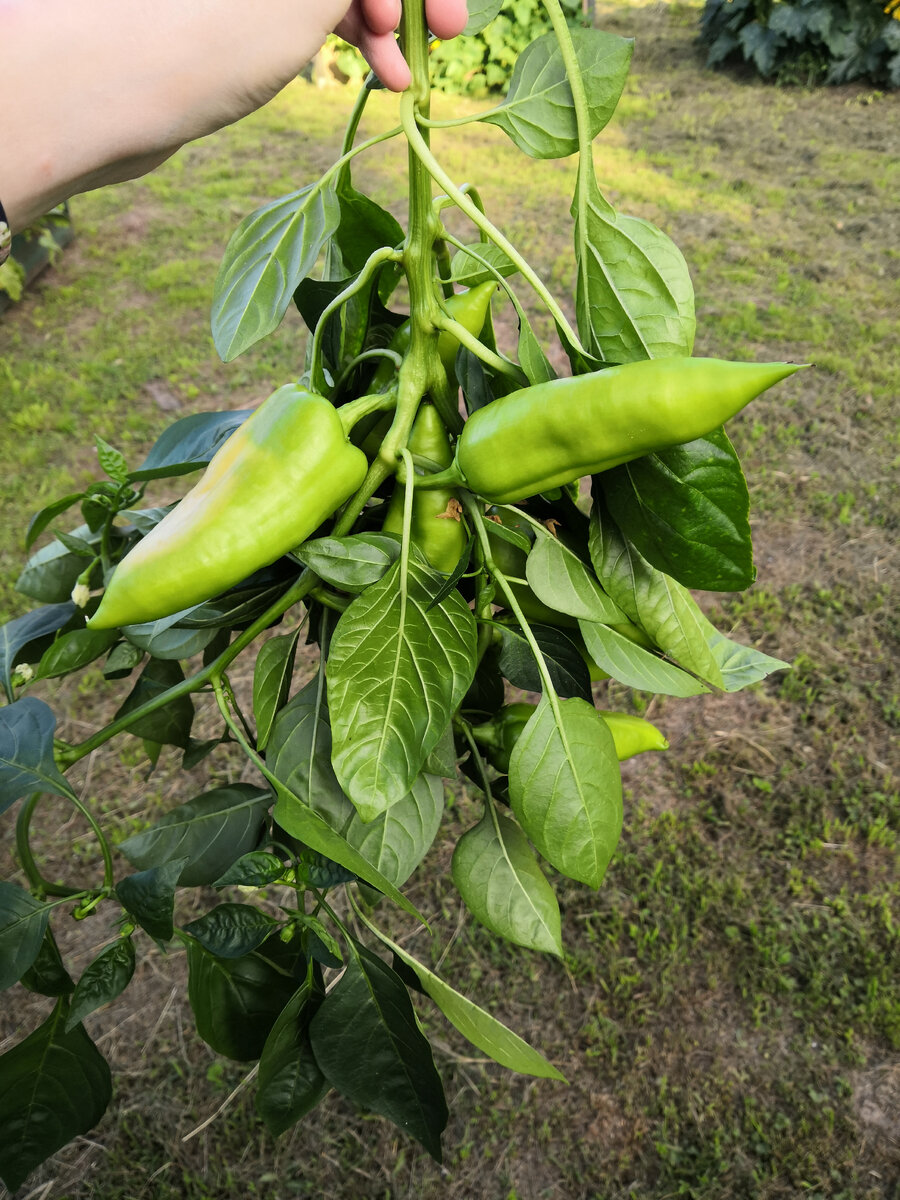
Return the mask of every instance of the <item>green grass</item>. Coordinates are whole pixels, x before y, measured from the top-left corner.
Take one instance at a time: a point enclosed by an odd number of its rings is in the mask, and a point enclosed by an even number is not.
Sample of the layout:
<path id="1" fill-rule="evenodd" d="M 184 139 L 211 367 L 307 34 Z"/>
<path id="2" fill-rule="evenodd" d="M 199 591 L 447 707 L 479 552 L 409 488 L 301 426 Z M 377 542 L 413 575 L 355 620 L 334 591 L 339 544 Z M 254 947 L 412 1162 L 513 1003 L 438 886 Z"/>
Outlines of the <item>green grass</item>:
<path id="1" fill-rule="evenodd" d="M 601 24 L 637 38 L 633 73 L 616 118 L 596 142 L 598 180 L 619 207 L 656 222 L 677 240 L 691 267 L 698 299 L 698 354 L 815 362 L 778 392 L 760 399 L 730 427 L 750 480 L 759 581 L 745 595 L 709 597 L 722 628 L 792 662 L 793 669 L 740 696 L 651 701 L 647 714 L 673 743 L 669 754 L 626 764 L 626 825 L 621 848 L 599 893 L 559 881 L 567 957 L 562 964 L 512 950 L 480 927 L 463 924 L 447 871 L 453 839 L 474 817 L 464 793 L 450 803 L 447 829 L 410 893 L 438 934 L 408 943 L 457 985 L 533 1041 L 565 1072 L 571 1086 L 524 1080 L 472 1059 L 476 1053 L 423 1004 L 420 1017 L 436 1041 L 452 1113 L 440 1169 L 393 1129 L 335 1099 L 275 1144 L 254 1117 L 251 1085 L 198 1137 L 180 1140 L 218 1108 L 245 1076 L 246 1067 L 218 1061 L 190 1032 L 181 955 L 148 951 L 131 992 L 89 1024 L 121 1073 L 114 1104 L 89 1146 L 66 1150 L 40 1175 L 69 1199 L 232 1200 L 233 1196 L 557 1200 L 805 1198 L 887 1200 L 900 1185 L 900 989 L 900 928 L 896 570 L 900 292 L 889 221 L 900 161 L 900 99 L 856 89 L 779 89 L 702 71 L 694 44 L 696 5 L 603 5 Z M 8 619 L 28 606 L 13 589 L 29 512 L 96 477 L 92 438 L 99 432 L 136 463 L 173 416 L 256 401 L 302 368 L 303 328 L 291 312 L 275 336 L 227 366 L 214 356 L 207 319 L 216 267 L 232 227 L 257 205 L 314 178 L 336 155 L 351 95 L 296 85 L 258 116 L 186 150 L 148 179 L 75 200 L 76 241 L 49 276 L 0 322 L 0 392 L 6 423 L 0 445 L 0 609 Z M 455 178 L 476 180 L 489 212 L 558 292 L 571 288 L 574 266 L 567 230 L 545 214 L 568 208 L 574 164 L 536 164 L 518 157 L 496 129 L 436 133 L 435 149 Z M 87 798 L 125 835 L 186 796 L 172 757 L 147 781 L 135 741 L 77 776 Z M 49 687 L 69 722 L 97 723 L 121 702 L 128 681 L 90 689 L 72 680 Z M 393 142 L 355 170 L 359 182 L 403 218 L 403 147 Z M 95 852 L 86 834 L 51 807 L 41 850 L 49 863 L 89 865 Z M 103 934 L 85 922 L 60 934 L 66 959 L 79 971 Z M 17 991 L 0 1034 L 36 1024 L 44 1002 Z M 194 771 L 188 786 L 198 792 L 228 777 L 227 756 Z M 366 132 L 394 124 L 393 100 L 376 96 Z M 628 690 L 609 685 L 603 707 L 630 706 Z M 437 116 L 465 109 L 438 97 Z"/>

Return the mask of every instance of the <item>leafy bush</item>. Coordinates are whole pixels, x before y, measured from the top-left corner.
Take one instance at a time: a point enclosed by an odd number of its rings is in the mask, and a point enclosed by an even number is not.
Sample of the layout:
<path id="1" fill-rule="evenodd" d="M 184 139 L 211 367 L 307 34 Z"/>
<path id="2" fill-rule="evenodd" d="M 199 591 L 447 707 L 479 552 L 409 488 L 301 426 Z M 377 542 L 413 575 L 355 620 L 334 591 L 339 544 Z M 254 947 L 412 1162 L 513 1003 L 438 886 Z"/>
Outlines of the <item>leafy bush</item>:
<path id="1" fill-rule="evenodd" d="M 753 64 L 762 76 L 783 83 L 801 82 L 839 84 L 866 77 L 879 86 L 900 87 L 900 6 L 895 1 L 882 8 L 882 0 L 706 0 L 699 41 L 708 48 L 707 63 L 711 66 L 741 59 Z"/>

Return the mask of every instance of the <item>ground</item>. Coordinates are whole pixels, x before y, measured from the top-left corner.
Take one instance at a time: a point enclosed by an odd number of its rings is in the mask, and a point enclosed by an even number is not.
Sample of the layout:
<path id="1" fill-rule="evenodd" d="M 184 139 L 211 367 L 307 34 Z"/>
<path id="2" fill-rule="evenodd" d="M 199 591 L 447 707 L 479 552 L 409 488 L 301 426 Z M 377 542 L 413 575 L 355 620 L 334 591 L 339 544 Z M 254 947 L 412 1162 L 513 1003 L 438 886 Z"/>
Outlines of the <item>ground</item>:
<path id="1" fill-rule="evenodd" d="M 686 253 L 697 291 L 699 354 L 815 363 L 730 425 L 751 485 L 758 580 L 746 595 L 702 597 L 727 632 L 792 662 L 793 669 L 744 694 L 651 702 L 649 713 L 673 744 L 668 754 L 626 763 L 626 824 L 621 848 L 599 893 L 560 882 L 567 959 L 559 963 L 512 949 L 468 922 L 446 874 L 455 832 L 469 824 L 475 800 L 459 789 L 451 799 L 447 830 L 411 887 L 412 900 L 432 919 L 436 945 L 420 932 L 408 943 L 426 958 L 443 954 L 446 977 L 525 1035 L 563 1070 L 569 1086 L 514 1077 L 484 1061 L 423 1005 L 452 1108 L 442 1168 L 380 1119 L 364 1117 L 332 1095 L 307 1122 L 274 1143 L 254 1115 L 248 1067 L 217 1059 L 193 1034 L 181 954 L 146 950 L 130 991 L 88 1025 L 115 1068 L 115 1100 L 99 1128 L 58 1155 L 20 1191 L 34 1200 L 256 1196 L 438 1197 L 454 1200 L 639 1200 L 803 1197 L 880 1200 L 900 1195 L 900 1045 L 897 745 L 897 457 L 900 98 L 858 86 L 814 92 L 706 72 L 695 44 L 696 6 L 598 5 L 598 24 L 636 39 L 633 72 L 616 119 L 597 142 L 598 180 L 618 207 L 659 223 Z M 310 180 L 334 158 L 351 95 L 297 83 L 263 114 L 183 152 L 151 178 L 75 201 L 76 242 L 38 288 L 0 322 L 0 391 L 6 423 L 0 450 L 0 607 L 8 619 L 27 605 L 11 587 L 22 562 L 20 535 L 32 510 L 96 476 L 93 435 L 99 432 L 136 461 L 174 415 L 252 404 L 300 369 L 303 330 L 290 316 L 275 337 L 226 367 L 214 357 L 206 323 L 215 268 L 233 225 L 261 202 Z M 560 294 L 571 286 L 573 263 L 564 220 L 573 164 L 525 164 L 492 128 L 438 134 L 436 148 L 455 178 L 476 180 L 488 209 Z M 172 757 L 148 778 L 138 742 L 126 738 L 77 774 L 81 792 L 124 835 L 186 797 Z M 94 672 L 46 690 L 65 715 L 63 733 L 75 739 L 110 715 L 124 693 Z M 46 869 L 71 876 L 94 862 L 90 839 L 63 809 L 47 808 Z M 399 146 L 359 169 L 359 178 L 402 219 Z M 15 988 L 0 1015 L 0 1050 L 39 1022 L 48 1002 Z M 100 919 L 59 925 L 69 969 L 82 970 L 108 935 Z M 191 774 L 193 793 L 228 776 L 235 763 L 219 756 Z M 367 128 L 393 124 L 390 98 L 378 97 Z M 606 687 L 604 708 L 632 703 L 626 688 Z M 438 113 L 464 112 L 465 103 L 438 98 Z"/>

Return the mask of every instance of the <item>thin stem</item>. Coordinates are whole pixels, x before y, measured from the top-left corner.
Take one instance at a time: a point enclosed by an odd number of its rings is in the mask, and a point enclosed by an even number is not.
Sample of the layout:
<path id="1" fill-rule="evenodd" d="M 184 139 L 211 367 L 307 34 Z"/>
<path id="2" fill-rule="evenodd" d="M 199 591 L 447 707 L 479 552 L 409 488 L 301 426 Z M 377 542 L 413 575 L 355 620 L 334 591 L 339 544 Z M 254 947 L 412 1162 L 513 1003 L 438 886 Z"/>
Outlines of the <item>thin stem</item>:
<path id="1" fill-rule="evenodd" d="M 509 241 L 456 185 L 435 159 L 417 126 L 416 115 L 401 104 L 401 119 L 410 147 L 433 178 L 446 192 L 475 225 L 487 235 L 489 239 L 499 246 L 518 267 L 523 276 L 535 291 L 575 349 L 582 353 L 586 353 L 578 337 L 549 290 L 530 265 Z"/>
<path id="2" fill-rule="evenodd" d="M 395 351 L 386 347 L 384 348 L 374 348 L 363 352 L 352 359 L 340 374 L 335 385 L 335 393 L 339 393 L 352 372 L 362 363 L 377 358 L 389 358 L 398 370 L 402 362 L 402 356 Z"/>
<path id="3" fill-rule="evenodd" d="M 451 333 L 461 345 L 496 371 L 512 379 L 521 387 L 527 386 L 527 378 L 519 368 L 485 346 L 459 322 L 443 314 L 437 321 L 438 328 Z"/>
<path id="4" fill-rule="evenodd" d="M 343 405 L 337 410 L 343 426 L 345 433 L 349 434 L 353 427 L 366 417 L 376 412 L 388 410 L 394 407 L 396 403 L 396 392 L 393 388 L 385 392 L 372 394 L 360 397 Z"/>
<path id="5" fill-rule="evenodd" d="M 61 896 L 67 898 L 78 895 L 90 895 L 95 889 L 75 888 L 68 885 L 48 881 L 41 875 L 31 851 L 29 835 L 32 819 L 43 793 L 32 793 L 22 807 L 17 818 L 15 835 L 17 852 L 23 868 L 32 886 L 43 894 Z M 87 822 L 98 840 L 104 864 L 103 891 L 110 892 L 114 885 L 114 870 L 110 846 L 101 828 L 91 813 L 73 793 L 68 793 L 66 797 Z"/>
<path id="6" fill-rule="evenodd" d="M 316 325 L 310 353 L 310 375 L 315 387 L 322 370 L 320 363 L 322 338 L 329 318 L 350 299 L 366 287 L 376 270 L 385 262 L 391 260 L 398 261 L 403 257 L 400 253 L 388 247 L 382 247 L 372 253 L 367 260 L 357 277 L 330 302 L 322 312 Z"/>

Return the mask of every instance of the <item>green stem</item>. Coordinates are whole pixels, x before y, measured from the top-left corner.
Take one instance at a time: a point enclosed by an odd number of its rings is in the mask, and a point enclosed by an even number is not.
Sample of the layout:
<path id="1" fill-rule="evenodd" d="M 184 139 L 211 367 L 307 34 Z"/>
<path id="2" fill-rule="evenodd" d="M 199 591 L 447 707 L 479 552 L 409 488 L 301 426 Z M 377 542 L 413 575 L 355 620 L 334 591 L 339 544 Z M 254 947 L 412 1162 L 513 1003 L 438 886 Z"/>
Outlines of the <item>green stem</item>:
<path id="1" fill-rule="evenodd" d="M 337 411 L 342 423 L 345 433 L 349 434 L 353 427 L 366 417 L 375 412 L 392 409 L 396 402 L 396 392 L 392 389 L 385 392 L 372 394 L 360 397 L 340 407 Z"/>
<path id="2" fill-rule="evenodd" d="M 497 372 L 510 378 L 521 387 L 527 386 L 528 381 L 521 369 L 489 349 L 473 335 L 459 322 L 443 314 L 437 321 L 438 328 L 451 333 L 459 343 Z"/>
<path id="3" fill-rule="evenodd" d="M 17 852 L 24 871 L 33 887 L 44 894 L 68 898 L 78 895 L 91 895 L 92 889 L 74 888 L 68 885 L 48 881 L 43 878 L 31 852 L 29 835 L 32 819 L 43 793 L 35 793 L 29 796 L 18 815 L 15 834 Z M 103 891 L 110 892 L 114 886 L 114 870 L 110 846 L 101 828 L 91 813 L 73 793 L 68 793 L 66 797 L 89 824 L 99 843 L 104 864 L 104 874 Z"/>
<path id="4" fill-rule="evenodd" d="M 487 237 L 502 249 L 517 266 L 524 277 L 540 298 L 574 348 L 582 353 L 586 353 L 578 337 L 549 290 L 530 265 L 509 241 L 453 182 L 434 157 L 418 128 L 415 113 L 401 104 L 401 117 L 403 128 L 410 146 L 433 179 L 443 188 L 456 204 Z"/>
<path id="5" fill-rule="evenodd" d="M 374 348 L 363 352 L 353 358 L 342 371 L 335 385 L 335 394 L 339 393 L 351 374 L 361 363 L 380 358 L 389 358 L 398 370 L 402 362 L 402 356 L 395 351 L 386 347 L 384 348 Z"/>

